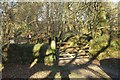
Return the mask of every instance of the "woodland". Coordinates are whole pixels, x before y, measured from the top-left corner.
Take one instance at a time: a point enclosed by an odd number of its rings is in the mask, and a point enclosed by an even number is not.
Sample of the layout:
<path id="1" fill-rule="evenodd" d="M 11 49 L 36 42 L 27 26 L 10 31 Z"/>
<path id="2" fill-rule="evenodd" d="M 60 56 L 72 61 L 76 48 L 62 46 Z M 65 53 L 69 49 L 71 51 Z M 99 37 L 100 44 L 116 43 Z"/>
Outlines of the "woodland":
<path id="1" fill-rule="evenodd" d="M 6 78 L 36 78 L 49 79 L 49 78 L 53 79 L 58 78 L 65 79 L 69 80 L 73 78 L 84 78 L 87 80 L 91 80 L 94 78 L 101 78 L 101 80 L 106 80 L 108 79 L 113 80 L 119 77 L 119 72 L 120 66 L 118 65 L 120 62 L 120 56 L 119 51 L 120 53 L 120 2 L 9 2 L 11 1 L 5 2 L 0 1 L 0 6 L 0 60 L 1 58 L 0 67 L 0 71 L 3 79 Z"/>

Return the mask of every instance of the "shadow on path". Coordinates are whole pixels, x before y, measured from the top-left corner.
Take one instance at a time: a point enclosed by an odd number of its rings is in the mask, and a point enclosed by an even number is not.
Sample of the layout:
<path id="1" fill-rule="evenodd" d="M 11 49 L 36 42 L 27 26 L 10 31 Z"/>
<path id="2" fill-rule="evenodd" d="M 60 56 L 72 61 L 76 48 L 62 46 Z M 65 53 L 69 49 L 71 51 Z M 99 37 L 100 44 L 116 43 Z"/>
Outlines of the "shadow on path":
<path id="1" fill-rule="evenodd" d="M 109 58 L 109 59 L 104 59 L 100 61 L 100 65 L 104 71 L 105 71 L 113 80 L 117 80 L 117 79 L 119 80 L 120 79 L 120 66 L 119 63 L 120 63 L 120 59 L 117 59 L 117 58 Z M 118 78 L 119 78 L 119 79 Z"/>
<path id="2" fill-rule="evenodd" d="M 19 71 L 22 70 L 26 70 L 28 71 L 23 71 L 23 72 L 24 73 L 18 74 L 15 78 L 19 77 L 21 77 L 18 75 L 27 75 L 26 76 L 26 78 L 30 78 L 31 76 L 32 75 L 37 72 L 39 71 L 43 72 L 41 71 L 51 71 L 51 72 L 47 74 L 49 75 L 44 78 L 45 80 L 49 78 L 53 79 L 52 80 L 54 79 L 56 74 L 58 73 L 56 72 L 60 72 L 61 79 L 70 80 L 69 75 L 72 70 L 75 70 L 88 67 L 97 57 L 100 53 L 105 51 L 110 45 L 111 41 L 111 33 L 110 31 L 110 36 L 108 40 L 108 44 L 100 49 L 96 54 L 96 55 L 93 56 L 89 61 L 85 63 L 80 65 L 76 65 L 73 67 L 70 66 L 70 65 L 76 58 L 76 57 L 72 59 L 69 63 L 64 65 L 65 66 L 59 66 L 55 65 L 51 66 L 44 66 L 46 65 L 40 66 L 42 67 L 36 65 L 31 69 L 29 69 L 29 65 L 28 67 L 27 65 L 25 69 L 22 65 L 21 68 L 22 69 L 17 69 L 17 65 L 15 65 L 16 67 L 16 72 L 14 69 L 10 69 L 10 67 L 7 65 L 5 65 L 5 67 L 3 71 L 3 73 L 5 76 L 6 78 L 7 76 L 5 73 L 9 72 L 10 73 L 9 71 L 5 71 L 9 69 L 11 72 L 11 73 L 16 74 L 14 73 L 18 73 L 18 71 L 22 72 L 22 71 Z M 101 65 L 104 71 L 105 65 L 107 69 L 108 68 L 110 67 L 105 64 L 106 60 L 102 60 L 104 61 L 101 61 Z M 26 53 L 23 54 L 23 47 L 20 48 L 22 48 L 20 52 L 21 54 L 22 52 L 22 54 L 17 55 L 22 57 L 25 56 Z M 31 55 L 28 57 L 32 57 L 32 52 L 31 49 L 29 53 Z M 29 47 L 31 48 L 27 48 L 28 50 L 32 48 L 33 50 L 33 46 Z M 25 57 L 24 61 L 28 60 L 26 58 Z M 20 58 L 18 61 L 20 60 L 24 60 Z M 110 75 L 112 78 L 111 74 L 107 74 Z M 13 77 L 14 79 L 14 77 L 15 76 L 10 76 Z M 25 48 L 24 48 L 25 50 L 27 49 Z M 114 65 L 114 60 L 113 63 Z M 106 70 L 105 72 L 107 73 Z M 43 75 L 38 75 L 41 76 Z M 42 50 L 44 50 L 43 48 Z M 14 53 L 16 53 L 15 51 Z M 13 55 L 12 57 L 14 57 Z M 48 68 L 45 68 L 46 67 Z"/>

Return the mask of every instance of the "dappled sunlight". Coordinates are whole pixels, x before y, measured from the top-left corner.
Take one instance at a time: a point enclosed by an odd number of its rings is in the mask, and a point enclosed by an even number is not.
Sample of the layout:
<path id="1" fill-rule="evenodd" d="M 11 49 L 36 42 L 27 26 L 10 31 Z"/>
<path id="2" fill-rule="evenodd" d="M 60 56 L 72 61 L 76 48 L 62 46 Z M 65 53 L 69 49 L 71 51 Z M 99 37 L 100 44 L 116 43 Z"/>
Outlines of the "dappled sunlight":
<path id="1" fill-rule="evenodd" d="M 47 71 L 39 71 L 30 76 L 29 78 L 44 78 L 48 76 L 51 71 L 49 70 Z"/>
<path id="2" fill-rule="evenodd" d="M 0 63 L 0 73 L 4 68 L 4 67 L 2 63 Z"/>
<path id="3" fill-rule="evenodd" d="M 94 74 L 99 78 L 110 78 L 110 76 L 105 73 L 104 74 L 104 70 L 103 72 L 100 67 L 96 65 L 90 65 L 85 69 L 93 73 Z"/>
<path id="4" fill-rule="evenodd" d="M 70 78 L 77 78 L 75 77 L 80 78 L 88 78 L 86 77 L 91 76 L 91 78 L 110 78 L 110 76 L 105 73 L 96 65 L 92 66 L 90 64 L 90 68 L 86 67 L 88 68 L 85 68 L 73 70 L 71 72 L 69 75 Z"/>
<path id="5" fill-rule="evenodd" d="M 53 79 L 59 79 L 57 78 L 68 80 L 75 78 L 81 79 L 84 78 L 89 80 L 96 79 L 104 80 L 111 79 L 119 77 L 117 73 L 118 67 L 120 47 L 120 37 L 119 39 L 120 30 L 118 27 L 118 12 L 120 11 L 118 6 L 120 3 L 106 2 L 82 2 L 76 3 L 72 2 L 60 3 L 56 3 L 32 2 L 21 2 L 23 3 L 16 2 L 12 2 L 11 0 L 8 2 L 0 1 L 0 26 L 1 24 L 0 31 L 0 39 L 2 39 L 0 42 L 2 45 L 0 48 L 1 51 L 2 61 L 0 64 L 0 71 L 2 74 L 3 79 L 6 78 L 16 78 L 43 79 L 45 80 L 50 78 Z"/>
<path id="6" fill-rule="evenodd" d="M 33 48 L 33 55 L 35 56 L 39 56 L 39 52 L 41 47 L 43 44 L 37 43 L 39 44 L 35 44 Z"/>
<path id="7" fill-rule="evenodd" d="M 38 59 L 36 59 L 31 63 L 32 64 L 28 67 L 31 68 L 37 63 Z"/>

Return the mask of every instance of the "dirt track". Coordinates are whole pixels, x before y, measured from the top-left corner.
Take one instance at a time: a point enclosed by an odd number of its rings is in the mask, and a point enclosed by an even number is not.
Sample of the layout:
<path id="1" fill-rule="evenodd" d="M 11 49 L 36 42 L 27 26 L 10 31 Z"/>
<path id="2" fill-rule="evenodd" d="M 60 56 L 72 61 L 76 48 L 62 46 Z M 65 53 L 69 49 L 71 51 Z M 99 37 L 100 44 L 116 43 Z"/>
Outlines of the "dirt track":
<path id="1" fill-rule="evenodd" d="M 94 61 L 93 63 L 86 67 L 80 67 L 80 63 L 78 66 L 77 64 L 75 65 L 76 64 L 71 65 L 71 64 L 67 66 L 46 66 L 42 64 L 36 64 L 33 68 L 29 69 L 28 66 L 29 68 L 29 63 L 28 65 L 12 64 L 13 63 L 9 64 L 5 64 L 5 66 L 2 72 L 2 77 L 5 78 L 62 78 L 60 77 L 65 78 L 99 78 L 103 80 L 104 80 L 104 78 L 111 80 L 109 79 L 113 80 L 110 78 L 116 78 L 118 76 L 117 72 L 114 71 L 116 70 L 112 70 L 111 68 L 111 71 L 108 67 L 108 70 L 107 67 L 105 71 L 103 68 L 103 66 L 101 66 L 99 61 Z M 108 72 L 113 75 L 115 76 L 112 76 L 106 73 L 107 70 Z"/>

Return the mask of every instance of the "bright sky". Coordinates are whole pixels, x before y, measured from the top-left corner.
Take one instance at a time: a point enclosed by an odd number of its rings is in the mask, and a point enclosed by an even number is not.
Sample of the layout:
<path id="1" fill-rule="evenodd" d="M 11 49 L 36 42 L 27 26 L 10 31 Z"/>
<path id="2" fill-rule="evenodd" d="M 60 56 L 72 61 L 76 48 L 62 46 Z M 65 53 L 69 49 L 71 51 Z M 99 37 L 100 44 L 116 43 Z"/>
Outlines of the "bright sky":
<path id="1" fill-rule="evenodd" d="M 119 2 L 120 0 L 110 0 L 113 2 Z"/>

